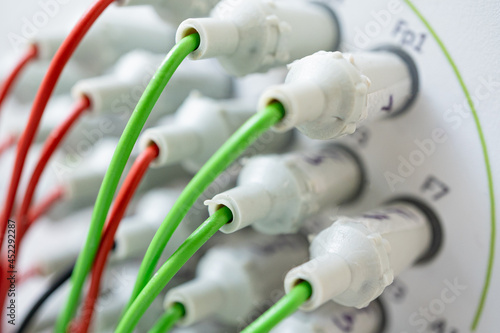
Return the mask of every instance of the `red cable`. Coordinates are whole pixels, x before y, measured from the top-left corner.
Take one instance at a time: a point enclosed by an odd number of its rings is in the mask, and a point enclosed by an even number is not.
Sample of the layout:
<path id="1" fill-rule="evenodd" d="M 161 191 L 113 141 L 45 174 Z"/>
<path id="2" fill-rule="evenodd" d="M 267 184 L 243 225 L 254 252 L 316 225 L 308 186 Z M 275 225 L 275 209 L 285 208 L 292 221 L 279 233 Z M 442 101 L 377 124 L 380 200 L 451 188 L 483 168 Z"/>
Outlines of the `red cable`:
<path id="1" fill-rule="evenodd" d="M 29 224 L 24 228 L 16 228 L 15 247 L 15 258 L 16 262 L 19 255 L 19 251 L 20 245 L 24 237 L 25 233 L 29 228 L 39 217 L 43 215 L 57 202 L 63 197 L 64 193 L 64 189 L 61 187 L 57 187 L 54 191 L 47 196 L 43 201 L 30 210 L 29 217 Z M 9 290 L 9 283 L 2 281 L 0 284 L 0 304 L 4 304 Z M 7 269 L 10 265 L 7 256 L 2 256 L 3 263 L 0 267 L 2 274 L 7 271 L 11 270 L 13 269 Z M 20 276 L 16 278 L 16 283 L 20 283 L 24 276 Z"/>
<path id="2" fill-rule="evenodd" d="M 13 146 L 14 146 L 17 141 L 17 135 L 13 134 L 10 134 L 4 141 L 0 143 L 0 156 Z"/>
<path id="3" fill-rule="evenodd" d="M 38 50 L 35 45 L 31 45 L 27 53 L 21 58 L 19 62 L 8 76 L 0 87 L 0 108 L 14 85 L 17 79 L 22 71 L 30 62 L 36 58 L 38 54 Z"/>
<path id="4" fill-rule="evenodd" d="M 61 187 L 57 187 L 53 192 L 49 194 L 47 198 L 46 198 L 32 209 L 29 214 L 29 223 L 26 228 L 22 232 L 22 228 L 16 228 L 15 248 L 16 254 L 16 261 L 19 254 L 19 248 L 22 241 L 24 237 L 25 233 L 28 229 L 39 217 L 43 215 L 58 201 L 63 197 L 64 193 L 64 189 Z M 0 304 L 4 304 L 8 291 L 9 287 L 9 283 L 0 283 Z M 4 263 L 0 267 L 2 273 L 8 270 L 5 268 L 9 267 L 9 263 L 7 260 L 8 258 L 4 256 Z M 22 277 L 19 277 L 16 282 L 20 283 Z"/>
<path id="5" fill-rule="evenodd" d="M 28 223 L 22 233 L 18 228 L 16 238 L 16 250 L 18 255 L 20 244 L 29 229 L 40 217 L 44 215 L 58 202 L 64 197 L 65 191 L 64 187 L 61 186 L 57 187 L 51 192 L 39 203 L 32 208 L 30 210 L 28 214 Z"/>
<path id="6" fill-rule="evenodd" d="M 1 250 L 8 222 L 11 215 L 19 183 L 28 151 L 38 128 L 40 121 L 49 99 L 62 72 L 66 64 L 85 35 L 93 24 L 102 13 L 114 0 L 97 0 L 73 29 L 56 53 L 41 84 L 34 101 L 27 125 L 20 138 L 17 148 L 15 162 L 5 203 L 0 220 L 0 248 Z"/>
<path id="7" fill-rule="evenodd" d="M 65 194 L 65 190 L 63 186 L 59 186 L 51 192 L 40 202 L 32 207 L 27 215 L 27 223 L 23 229 L 18 232 L 18 243 L 17 247 L 19 250 L 19 243 L 23 240 L 24 236 L 29 229 L 37 220 L 48 212 L 55 204 L 59 202 L 63 199 Z"/>
<path id="8" fill-rule="evenodd" d="M 56 203 L 64 197 L 64 189 L 62 186 L 57 188 L 51 193 L 40 203 L 30 210 L 30 206 L 38 183 L 51 157 L 71 128 L 81 116 L 90 107 L 90 102 L 88 98 L 84 96 L 75 103 L 73 110 L 68 118 L 58 127 L 52 131 L 43 147 L 37 164 L 33 172 L 29 182 L 18 214 L 16 236 L 16 256 L 18 256 L 21 243 L 27 230 L 31 227 L 36 220 L 43 215 Z M 3 304 L 7 291 L 6 286 L 0 286 L 0 304 Z M 8 262 L 6 262 L 4 267 L 8 267 Z"/>
<path id="9" fill-rule="evenodd" d="M 115 234 L 131 199 L 139 184 L 150 164 L 159 155 L 159 150 L 157 146 L 153 144 L 146 149 L 137 157 L 118 194 L 108 219 L 102 236 L 100 245 L 94 262 L 92 271 L 91 284 L 83 306 L 79 320 L 73 322 L 71 332 L 75 331 L 85 333 L 88 331 L 92 318 L 96 301 L 98 297 L 102 275 L 107 261 L 108 256 L 113 246 Z"/>
<path id="10" fill-rule="evenodd" d="M 29 268 L 26 272 L 19 275 L 17 279 L 17 281 L 18 285 L 22 284 L 29 280 L 42 274 L 42 272 L 40 268 L 35 266 L 36 267 Z"/>
<path id="11" fill-rule="evenodd" d="M 72 127 L 81 116 L 89 109 L 90 103 L 89 99 L 84 96 L 78 100 L 73 107 L 73 110 L 67 119 L 50 133 L 41 151 L 40 156 L 26 189 L 24 197 L 18 213 L 17 221 L 18 227 L 18 234 L 23 236 L 28 223 L 29 223 L 28 216 L 29 209 L 39 181 L 50 159 L 58 147 L 69 132 Z"/>

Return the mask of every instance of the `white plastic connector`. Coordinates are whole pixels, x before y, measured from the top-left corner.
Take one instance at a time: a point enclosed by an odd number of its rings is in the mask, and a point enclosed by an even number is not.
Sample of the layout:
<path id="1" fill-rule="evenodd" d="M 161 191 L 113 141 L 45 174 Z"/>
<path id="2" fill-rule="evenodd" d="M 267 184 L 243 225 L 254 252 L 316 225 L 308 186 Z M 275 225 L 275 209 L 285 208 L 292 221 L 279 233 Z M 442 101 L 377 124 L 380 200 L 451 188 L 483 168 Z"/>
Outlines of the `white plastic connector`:
<path id="1" fill-rule="evenodd" d="M 136 49 L 146 50 L 150 52 L 165 54 L 173 47 L 175 41 L 174 32 L 170 26 L 155 17 L 154 13 L 149 13 L 145 11 L 138 11 L 134 12 L 121 12 L 110 16 L 105 20 L 97 23 L 82 42 L 81 46 L 74 52 L 73 61 L 79 64 L 94 75 L 100 74 L 119 59 L 122 55 Z M 52 59 L 66 37 L 66 32 L 47 34 L 41 34 L 31 41 L 38 47 L 38 59 L 47 61 Z"/>
<path id="2" fill-rule="evenodd" d="M 72 94 L 76 98 L 86 95 L 91 101 L 91 112 L 97 115 L 108 114 L 121 116 L 131 114 L 155 72 L 165 56 L 142 51 L 134 51 L 122 57 L 115 67 L 112 74 L 80 81 L 73 87 Z M 165 115 L 174 112 L 194 88 L 207 96 L 215 98 L 228 98 L 232 91 L 232 84 L 231 79 L 215 68 L 206 63 L 184 62 L 178 69 L 169 83 L 169 87 L 161 96 L 155 106 L 155 110 L 151 113 L 150 123 Z"/>
<path id="3" fill-rule="evenodd" d="M 169 177 L 174 176 L 170 179 L 174 181 L 168 184 L 168 189 L 159 189 L 150 191 L 144 195 L 138 203 L 136 209 L 136 214 L 125 218 L 118 229 L 115 238 L 115 247 L 113 255 L 113 259 L 120 260 L 141 257 L 145 254 L 150 243 L 161 224 L 187 183 L 189 178 L 184 178 L 167 173 Z M 207 212 L 202 203 L 203 199 L 207 197 L 207 193 L 202 193 L 200 197 L 195 203 L 190 211 L 187 213 L 182 222 L 176 230 L 163 252 L 165 259 L 169 257 L 181 244 L 208 216 Z M 222 174 L 216 182 L 220 188 L 226 189 L 233 185 L 235 176 L 226 174 Z M 167 180 L 163 171 L 160 178 L 163 183 Z M 156 182 L 157 186 L 160 180 Z"/>
<path id="4" fill-rule="evenodd" d="M 81 80 L 72 88 L 72 94 L 75 99 L 79 98 L 83 95 L 88 97 L 91 102 L 91 112 L 97 115 L 115 113 L 118 103 L 126 100 L 123 96 L 129 97 L 133 94 L 136 99 L 141 96 L 145 89 L 147 84 L 153 75 L 156 69 L 163 59 L 163 55 L 140 51 L 133 51 L 123 56 L 114 67 L 112 74 Z M 129 107 L 133 108 L 132 103 L 138 100 L 134 100 Z"/>
<path id="5" fill-rule="evenodd" d="M 302 333 L 306 332 L 337 333 L 377 333 L 382 332 L 384 317 L 383 309 L 378 302 L 372 302 L 366 309 L 360 310 L 353 308 L 344 307 L 333 302 L 329 302 L 312 312 L 297 312 L 284 320 L 273 329 L 272 333 Z"/>
<path id="6" fill-rule="evenodd" d="M 186 327 L 178 327 L 172 332 L 177 333 L 213 333 L 230 332 L 234 332 L 238 331 L 238 328 L 230 325 L 225 325 L 216 321 L 204 321 L 199 324 Z"/>
<path id="7" fill-rule="evenodd" d="M 112 330 L 121 316 L 123 308 L 127 303 L 128 299 L 133 287 L 134 278 L 137 274 L 137 266 L 125 265 L 111 271 L 103 277 L 103 294 L 97 302 L 98 307 L 98 311 L 95 311 L 95 317 L 92 322 L 89 330 L 93 332 L 112 332 Z M 43 313 L 33 325 L 31 325 L 30 331 L 35 332 L 52 331 L 60 312 L 65 303 L 66 297 L 64 290 L 66 286 L 63 286 L 60 292 L 55 293 L 46 303 Z M 40 290 L 46 284 L 38 285 L 32 290 L 21 290 L 20 295 L 27 295 L 22 298 L 23 304 L 31 304 L 26 298 L 34 296 L 38 297 Z M 150 305 L 149 312 L 153 312 L 153 319 L 147 313 L 145 319 L 149 322 L 154 321 L 161 312 L 161 301 L 155 301 Z M 28 306 L 23 306 L 21 311 L 28 309 Z M 142 327 L 139 331 L 145 331 Z"/>
<path id="8" fill-rule="evenodd" d="M 33 199 L 33 203 L 39 202 L 46 197 L 49 192 L 53 192 L 55 189 L 54 183 L 56 182 L 55 176 L 52 170 L 48 170 L 41 177 L 37 187 L 38 189 Z M 11 147 L 1 156 L 0 165 L 0 174 L 11 174 L 16 154 L 16 147 Z M 33 170 L 38 162 L 40 154 L 42 150 L 42 144 L 36 144 L 30 149 L 25 162 L 25 166 L 27 170 Z M 26 188 L 29 178 L 30 177 L 23 177 L 20 181 L 19 188 Z M 6 179 L 0 180 L 0 187 L 7 188 L 9 179 L 7 177 L 2 177 Z M 54 159 L 60 158 L 62 154 L 57 150 L 53 156 Z M 4 200 L 6 193 L 0 193 L 0 200 Z M 206 207 L 204 207 L 205 211 Z"/>
<path id="9" fill-rule="evenodd" d="M 246 77 L 235 78 L 234 83 L 234 94 L 235 98 L 248 100 L 256 106 L 259 99 L 262 94 L 268 87 L 284 83 L 288 72 L 286 66 L 280 66 L 272 69 L 265 73 L 256 73 L 245 76 Z"/>
<path id="10" fill-rule="evenodd" d="M 216 317 L 224 323 L 231 324 L 238 324 L 241 318 L 246 318 L 253 310 L 256 304 L 260 304 L 267 299 L 272 292 L 279 289 L 282 282 L 283 273 L 291 266 L 307 257 L 307 241 L 302 237 L 297 235 L 281 236 L 277 238 L 253 233 L 246 233 L 240 242 L 214 247 L 200 260 L 197 271 L 197 276 L 194 280 L 169 291 L 166 296 L 164 305 L 166 309 L 174 303 L 178 302 L 184 305 L 186 313 L 179 323 L 183 325 L 190 325 L 208 317 Z"/>
<path id="11" fill-rule="evenodd" d="M 135 214 L 125 217 L 119 227 L 115 237 L 115 247 L 109 259 L 114 262 L 121 262 L 135 258 L 142 258 L 161 223 L 185 186 L 187 180 L 166 189 L 153 190 L 145 194 L 139 201 L 135 209 Z M 68 267 L 76 260 L 80 251 L 83 239 L 72 237 L 76 239 L 64 245 L 59 244 L 57 248 L 44 250 L 37 254 L 34 263 L 41 275 L 47 276 Z M 199 210 L 196 215 L 193 211 L 188 213 L 179 226 L 164 251 L 163 256 L 167 259 L 181 244 L 207 217 L 207 210 Z M 80 231 L 77 235 L 85 235 L 93 209 L 86 209 L 69 216 L 63 221 L 58 222 L 63 223 L 70 222 Z"/>
<path id="12" fill-rule="evenodd" d="M 60 272 L 74 263 L 78 256 L 80 252 L 81 248 L 80 246 L 72 246 L 64 248 L 59 247 L 57 251 L 52 251 L 52 253 L 46 254 L 37 259 L 36 266 L 39 274 L 43 276 L 49 276 L 52 274 Z"/>
<path id="13" fill-rule="evenodd" d="M 311 297 L 301 308 L 305 310 L 313 310 L 330 300 L 334 301 L 342 305 L 363 308 L 380 295 L 384 290 L 402 270 L 410 266 L 430 249 L 432 241 L 431 224 L 426 214 L 411 203 L 397 203 L 375 211 L 367 213 L 357 218 L 339 217 L 331 226 L 320 233 L 313 241 L 310 247 L 311 261 L 295 268 L 288 273 L 285 279 L 285 288 L 288 293 L 299 281 L 306 281 L 311 284 L 313 292 Z"/>
<path id="14" fill-rule="evenodd" d="M 143 150 L 153 142 L 159 147 L 159 155 L 152 165 L 154 167 L 159 167 L 179 162 L 190 172 L 197 172 L 217 150 L 239 127 L 255 113 L 255 106 L 244 100 L 222 100 L 218 101 L 204 97 L 198 92 L 193 92 L 175 114 L 169 124 L 148 129 L 141 135 L 140 145 Z M 258 152 L 281 150 L 290 140 L 290 136 L 273 135 Z"/>
<path id="15" fill-rule="evenodd" d="M 41 121 L 40 126 L 35 138 L 35 143 L 40 143 L 46 141 L 48 136 L 52 131 L 61 121 L 61 115 L 69 111 L 74 103 L 73 99 L 69 96 L 64 95 L 53 98 L 47 108 Z M 0 133 L 7 133 L 19 136 L 23 131 L 30 113 L 31 104 L 13 108 L 6 108 L 5 112 L 9 115 L 4 117 L 0 123 Z"/>
<path id="16" fill-rule="evenodd" d="M 29 260 L 30 260 L 29 267 L 35 267 L 39 275 L 46 277 L 55 274 L 57 275 L 75 262 L 84 242 L 84 237 L 88 229 L 88 225 L 92 214 L 92 208 L 88 208 L 75 212 L 63 220 L 46 224 L 41 227 L 37 230 L 37 237 L 51 235 L 59 240 L 55 243 L 52 238 L 45 238 L 41 241 L 39 238 L 31 239 L 27 239 L 26 246 L 27 253 L 30 253 Z"/>
<path id="17" fill-rule="evenodd" d="M 196 172 L 230 136 L 236 130 L 249 118 L 255 113 L 255 107 L 242 101 L 234 100 L 218 101 L 204 97 L 199 92 L 193 92 L 175 114 L 174 119 L 170 125 L 151 128 L 144 132 L 140 140 L 140 145 L 143 150 L 153 142 L 159 147 L 159 155 L 152 165 L 156 167 L 181 162 Z"/>
<path id="18" fill-rule="evenodd" d="M 176 37 L 177 41 L 188 35 L 197 32 L 200 36 L 200 46 L 189 56 L 193 59 L 200 59 L 212 57 L 217 57 L 221 64 L 230 74 L 241 76 L 255 72 L 263 72 L 273 67 L 283 65 L 317 51 L 322 50 L 334 50 L 338 43 L 339 37 L 337 22 L 332 12 L 320 5 L 304 1 L 290 0 L 226 0 L 220 2 L 213 10 L 210 18 L 188 19 L 180 24 Z"/>
<path id="19" fill-rule="evenodd" d="M 64 192 L 67 200 L 77 201 L 88 200 L 95 197 L 102 181 L 114 151 L 116 149 L 117 141 L 116 139 L 104 139 L 95 145 L 91 155 L 87 157 L 83 163 L 73 170 L 61 175 L 62 183 L 65 187 Z"/>
<path id="20" fill-rule="evenodd" d="M 48 64 L 47 61 L 37 61 L 26 67 L 22 74 L 18 77 L 18 81 L 13 87 L 13 89 L 10 95 L 15 98 L 18 102 L 28 104 L 28 107 L 31 108 L 33 99 L 39 88 L 40 84 L 46 73 Z M 66 66 L 59 79 L 54 91 L 54 96 L 65 94 L 69 93 L 74 84 L 83 78 L 87 78 L 93 74 L 92 72 L 84 70 L 81 66 L 73 62 L 69 62 Z M 2 59 L 0 62 L 0 81 L 3 81 L 12 69 L 12 65 L 13 61 L 6 61 Z M 1 121 L 3 122 L 9 118 L 6 118 Z M 25 125 L 25 122 L 20 123 Z"/>
<path id="21" fill-rule="evenodd" d="M 273 128 L 278 131 L 286 131 L 295 127 L 303 133 L 313 139 L 330 139 L 353 133 L 360 124 L 368 118 L 391 115 L 396 113 L 406 106 L 415 97 L 417 81 L 413 68 L 401 55 L 394 52 L 380 50 L 376 52 L 345 54 L 338 52 L 318 52 L 295 62 L 290 65 L 285 84 L 272 87 L 262 94 L 258 109 L 262 109 L 276 100 L 283 104 L 286 111 L 284 118 Z"/>
<path id="22" fill-rule="evenodd" d="M 221 232 L 230 233 L 251 225 L 260 232 L 271 234 L 294 233 L 299 229 L 305 218 L 312 215 L 329 206 L 334 206 L 351 198 L 359 191 L 362 181 L 362 171 L 354 156 L 343 149 L 334 146 L 330 146 L 325 149 L 309 153 L 293 153 L 281 156 L 263 156 L 250 159 L 241 172 L 238 181 L 238 187 L 215 196 L 212 200 L 206 201 L 211 215 L 221 206 L 226 206 L 232 211 L 233 221 L 222 227 Z"/>
<path id="23" fill-rule="evenodd" d="M 160 17 L 165 20 L 165 21 L 174 25 L 179 25 L 184 20 L 190 18 L 204 17 L 208 16 L 213 7 L 220 1 L 218 0 L 119 0 L 118 4 L 124 6 L 147 5 L 152 5 Z"/>
<path id="24" fill-rule="evenodd" d="M 93 204 L 97 195 L 117 143 L 117 139 L 108 138 L 100 141 L 93 146 L 89 144 L 86 145 L 87 150 L 83 156 L 77 152 L 67 155 L 62 159 L 56 160 L 52 163 L 51 168 L 54 172 L 58 182 L 63 188 L 64 197 L 62 199 L 65 205 L 58 205 L 51 209 L 47 214 L 50 218 L 58 220 L 76 210 L 81 209 Z"/>
<path id="25" fill-rule="evenodd" d="M 142 197 L 137 206 L 136 214 L 124 219 L 117 232 L 115 238 L 115 249 L 113 255 L 113 259 L 120 260 L 142 257 L 145 253 L 156 232 L 171 208 L 176 201 L 184 186 L 180 185 L 173 188 L 150 191 Z M 165 256 L 171 255 L 177 248 L 202 222 L 205 217 L 204 215 L 196 216 L 192 214 L 188 214 L 176 230 L 170 241 L 164 251 Z"/>

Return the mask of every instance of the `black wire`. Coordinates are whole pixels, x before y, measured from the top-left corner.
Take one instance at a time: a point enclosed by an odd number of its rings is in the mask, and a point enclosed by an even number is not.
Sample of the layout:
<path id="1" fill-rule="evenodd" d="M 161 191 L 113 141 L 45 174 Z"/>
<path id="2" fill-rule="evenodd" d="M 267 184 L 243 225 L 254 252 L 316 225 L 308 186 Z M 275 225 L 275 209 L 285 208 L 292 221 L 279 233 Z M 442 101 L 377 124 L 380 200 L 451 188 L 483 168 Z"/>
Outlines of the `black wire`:
<path id="1" fill-rule="evenodd" d="M 44 304 L 51 296 L 54 292 L 58 290 L 65 282 L 69 280 L 72 274 L 74 268 L 74 264 L 73 264 L 55 280 L 47 290 L 40 297 L 30 310 L 17 331 L 17 333 L 22 333 L 26 331 L 30 324 Z"/>

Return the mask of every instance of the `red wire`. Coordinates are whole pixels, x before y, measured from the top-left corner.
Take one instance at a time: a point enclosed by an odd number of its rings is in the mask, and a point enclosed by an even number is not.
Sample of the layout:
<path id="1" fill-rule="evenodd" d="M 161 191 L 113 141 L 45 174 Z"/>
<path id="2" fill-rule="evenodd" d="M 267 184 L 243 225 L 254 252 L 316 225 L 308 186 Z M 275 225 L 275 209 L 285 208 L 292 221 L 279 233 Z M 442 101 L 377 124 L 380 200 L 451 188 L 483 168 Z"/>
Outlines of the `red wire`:
<path id="1" fill-rule="evenodd" d="M 57 203 L 63 199 L 65 194 L 65 190 L 63 186 L 59 186 L 51 192 L 40 202 L 32 207 L 29 211 L 27 218 L 27 223 L 22 232 L 18 232 L 18 243 L 17 247 L 19 250 L 19 243 L 23 240 L 24 236 L 29 229 L 38 219 L 44 215 Z"/>
<path id="2" fill-rule="evenodd" d="M 27 53 L 21 58 L 19 62 L 8 76 L 0 87 L 0 108 L 14 85 L 17 79 L 22 71 L 30 62 L 36 58 L 38 54 L 38 50 L 36 45 L 31 45 Z"/>
<path id="3" fill-rule="evenodd" d="M 13 134 L 10 134 L 4 141 L 0 143 L 0 156 L 4 153 L 17 142 L 17 135 Z"/>
<path id="4" fill-rule="evenodd" d="M 146 149 L 137 157 L 118 194 L 109 216 L 93 266 L 92 272 L 91 283 L 87 296 L 85 300 L 79 320 L 73 323 L 71 331 L 75 331 L 85 333 L 88 331 L 92 318 L 96 301 L 98 297 L 102 275 L 107 261 L 108 256 L 114 244 L 114 237 L 122 218 L 131 199 L 139 184 L 150 164 L 159 155 L 159 150 L 157 146 L 153 144 Z"/>
<path id="5" fill-rule="evenodd" d="M 75 104 L 71 113 L 67 119 L 51 132 L 43 147 L 38 161 L 27 186 L 25 194 L 20 208 L 18 214 L 17 222 L 18 226 L 18 234 L 23 236 L 28 223 L 28 213 L 35 192 L 40 179 L 50 159 L 58 147 L 69 132 L 72 127 L 83 114 L 83 113 L 89 109 L 90 103 L 89 99 L 83 95 Z"/>
<path id="6" fill-rule="evenodd" d="M 42 116 L 48 102 L 62 71 L 77 47 L 85 35 L 93 24 L 102 13 L 114 0 L 97 0 L 73 29 L 56 53 L 41 84 L 34 101 L 27 125 L 20 138 L 17 148 L 15 162 L 5 203 L 0 220 L 0 250 L 2 247 L 7 225 L 13 209 L 14 202 L 27 154 L 37 130 Z"/>
<path id="7" fill-rule="evenodd" d="M 64 193 L 64 189 L 61 187 L 57 187 L 53 192 L 48 195 L 45 199 L 31 210 L 29 214 L 29 223 L 24 230 L 21 228 L 16 228 L 15 247 L 15 261 L 19 255 L 19 251 L 20 245 L 24 237 L 25 233 L 29 228 L 39 217 L 43 215 L 57 202 L 63 197 Z M 4 304 L 9 290 L 9 283 L 2 281 L 0 284 L 0 304 Z M 3 256 L 3 265 L 0 265 L 0 270 L 2 271 L 2 275 L 6 271 L 12 269 L 6 269 L 9 265 L 7 256 Z M 16 278 L 16 283 L 20 283 L 24 277 L 20 276 L 21 277 Z"/>
<path id="8" fill-rule="evenodd" d="M 34 277 L 39 276 L 43 273 L 42 272 L 40 268 L 35 266 L 29 269 L 24 273 L 20 274 L 17 279 L 17 281 L 18 285 L 22 284 L 27 281 Z"/>
<path id="9" fill-rule="evenodd" d="M 42 149 L 39 159 L 28 184 L 18 215 L 17 223 L 16 248 L 16 256 L 18 256 L 21 243 L 27 230 L 31 227 L 36 220 L 43 215 L 56 203 L 64 197 L 64 187 L 58 187 L 41 202 L 30 210 L 30 206 L 37 186 L 42 175 L 51 157 L 62 141 L 75 123 L 90 106 L 90 100 L 85 96 L 76 102 L 70 116 L 50 134 Z M 6 283 L 0 287 L 0 304 L 3 304 L 7 294 Z M 8 262 L 6 261 L 3 267 L 8 267 Z"/>
<path id="10" fill-rule="evenodd" d="M 56 203 L 64 197 L 64 187 L 58 187 L 41 202 L 30 210 L 30 206 L 37 186 L 42 175 L 51 157 L 62 141 L 75 123 L 90 106 L 90 102 L 88 98 L 84 96 L 75 103 L 73 110 L 67 119 L 55 129 L 49 136 L 43 147 L 37 164 L 33 172 L 29 182 L 18 214 L 16 236 L 16 257 L 19 253 L 20 246 L 25 234 L 37 219 L 43 215 Z M 5 299 L 7 291 L 6 286 L 2 285 L 0 288 L 0 305 Z M 8 267 L 7 260 L 4 267 Z"/>

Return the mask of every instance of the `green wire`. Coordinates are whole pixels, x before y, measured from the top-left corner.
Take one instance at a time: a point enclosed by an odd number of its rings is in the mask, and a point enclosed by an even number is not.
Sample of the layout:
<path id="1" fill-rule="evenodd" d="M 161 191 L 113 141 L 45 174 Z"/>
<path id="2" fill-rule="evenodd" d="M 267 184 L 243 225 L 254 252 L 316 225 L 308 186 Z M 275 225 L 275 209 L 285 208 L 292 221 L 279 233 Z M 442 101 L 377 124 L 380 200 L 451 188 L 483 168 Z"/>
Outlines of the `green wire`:
<path id="1" fill-rule="evenodd" d="M 168 308 L 162 317 L 158 320 L 154 326 L 148 333 L 166 333 L 171 330 L 174 326 L 185 314 L 185 310 L 184 306 L 180 303 L 175 303 Z"/>
<path id="2" fill-rule="evenodd" d="M 196 200 L 215 179 L 224 170 L 247 148 L 263 133 L 283 118 L 285 112 L 283 106 L 279 103 L 272 103 L 263 110 L 257 113 L 238 129 L 226 142 L 206 163 L 193 178 L 185 188 L 159 228 L 154 237 L 145 255 L 140 267 L 132 295 L 125 310 L 129 308 L 141 291 L 151 278 L 161 255 L 167 243 L 178 226 Z"/>
<path id="3" fill-rule="evenodd" d="M 119 141 L 105 176 L 97 197 L 86 242 L 79 256 L 71 279 L 72 287 L 66 305 L 59 317 L 55 328 L 56 332 L 65 332 L 76 311 L 82 287 L 93 262 L 99 245 L 104 223 L 109 210 L 122 173 L 140 133 L 155 104 L 172 76 L 178 67 L 187 56 L 199 46 L 200 39 L 198 34 L 193 34 L 184 38 L 170 51 L 150 82 L 138 103 Z"/>
<path id="4" fill-rule="evenodd" d="M 312 287 L 308 282 L 304 281 L 297 285 L 286 295 L 251 324 L 244 329 L 241 333 L 265 333 L 270 331 L 274 327 L 287 317 L 297 311 L 300 306 L 312 296 Z"/>
<path id="5" fill-rule="evenodd" d="M 150 305 L 172 278 L 203 244 L 209 240 L 221 227 L 232 220 L 232 214 L 229 208 L 223 206 L 210 217 L 187 238 L 184 242 L 161 267 L 158 271 L 143 289 L 125 313 L 114 333 L 119 333 L 132 332 L 139 321 Z"/>

